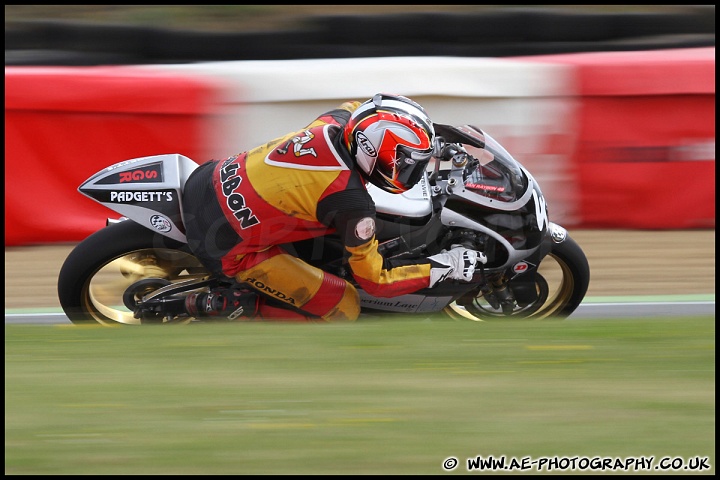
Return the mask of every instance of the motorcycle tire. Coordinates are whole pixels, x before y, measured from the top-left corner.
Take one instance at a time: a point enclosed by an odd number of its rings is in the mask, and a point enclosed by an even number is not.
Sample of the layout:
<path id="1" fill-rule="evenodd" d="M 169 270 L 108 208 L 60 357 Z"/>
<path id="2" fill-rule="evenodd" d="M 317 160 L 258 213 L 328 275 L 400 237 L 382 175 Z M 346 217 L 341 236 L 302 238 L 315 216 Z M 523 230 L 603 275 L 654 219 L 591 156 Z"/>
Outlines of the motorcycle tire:
<path id="1" fill-rule="evenodd" d="M 516 319 L 528 320 L 561 319 L 569 317 L 578 307 L 586 295 L 590 280 L 590 270 L 587 258 L 581 247 L 568 235 L 562 243 L 552 243 L 551 251 L 540 263 L 536 277 L 536 287 L 538 299 L 530 305 L 519 307 L 511 312 L 506 312 L 492 306 L 482 298 L 480 291 L 472 303 L 461 306 L 454 302 L 444 309 L 447 315 L 455 319 L 467 319 L 475 321 L 486 321 Z"/>
<path id="2" fill-rule="evenodd" d="M 186 244 L 157 233 L 130 220 L 124 220 L 110 225 L 92 234 L 75 247 L 64 262 L 58 276 L 58 297 L 63 310 L 73 324 L 134 325 L 145 323 L 173 323 L 170 319 L 143 319 L 135 318 L 132 311 L 126 306 L 128 295 L 142 295 L 167 283 L 205 276 L 209 273 L 192 254 Z M 185 317 L 174 323 L 187 323 L 191 320 Z"/>

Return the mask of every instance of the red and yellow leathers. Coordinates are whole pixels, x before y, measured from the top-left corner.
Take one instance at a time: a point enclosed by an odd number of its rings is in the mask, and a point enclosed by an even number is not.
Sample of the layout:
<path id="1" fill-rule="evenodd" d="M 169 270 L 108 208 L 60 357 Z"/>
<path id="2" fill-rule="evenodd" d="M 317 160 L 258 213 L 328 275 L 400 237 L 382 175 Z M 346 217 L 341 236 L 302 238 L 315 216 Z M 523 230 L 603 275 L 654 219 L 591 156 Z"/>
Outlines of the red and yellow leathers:
<path id="1" fill-rule="evenodd" d="M 262 302 L 256 316 L 267 319 L 320 318 L 327 320 L 355 320 L 360 312 L 358 291 L 351 283 L 314 267 L 283 251 L 278 245 L 337 232 L 349 255 L 348 262 L 355 280 L 365 291 L 374 296 L 391 297 L 413 292 L 429 286 L 430 266 L 428 261 L 391 267 L 378 252 L 378 243 L 375 237 L 375 205 L 343 141 L 342 127 L 361 102 L 348 102 L 324 114 L 303 129 L 222 161 L 209 161 L 195 170 L 186 185 L 183 202 L 188 243 L 200 260 L 210 269 L 251 285 L 271 301 Z M 277 301 L 293 310 L 271 308 Z"/>

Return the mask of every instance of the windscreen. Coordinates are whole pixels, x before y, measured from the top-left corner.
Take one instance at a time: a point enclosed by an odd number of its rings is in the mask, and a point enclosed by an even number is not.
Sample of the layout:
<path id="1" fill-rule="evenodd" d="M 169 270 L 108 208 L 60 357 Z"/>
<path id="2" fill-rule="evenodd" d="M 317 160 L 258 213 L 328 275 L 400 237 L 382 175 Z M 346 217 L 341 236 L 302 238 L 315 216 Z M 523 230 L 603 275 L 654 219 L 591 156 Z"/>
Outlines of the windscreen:
<path id="1" fill-rule="evenodd" d="M 527 180 L 517 163 L 503 147 L 489 135 L 484 133 L 485 147 L 481 148 L 466 146 L 468 153 L 479 160 L 479 165 L 465 178 L 465 187 L 474 193 L 496 200 L 504 202 L 513 202 L 521 198 L 528 188 Z"/>

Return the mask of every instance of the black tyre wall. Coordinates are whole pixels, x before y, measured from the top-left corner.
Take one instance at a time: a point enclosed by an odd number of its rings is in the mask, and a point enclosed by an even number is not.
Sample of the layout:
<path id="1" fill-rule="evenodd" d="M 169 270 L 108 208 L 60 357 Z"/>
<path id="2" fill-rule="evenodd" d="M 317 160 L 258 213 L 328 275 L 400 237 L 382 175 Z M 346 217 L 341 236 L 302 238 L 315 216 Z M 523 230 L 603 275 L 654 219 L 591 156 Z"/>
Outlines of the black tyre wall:
<path id="1" fill-rule="evenodd" d="M 568 303 L 559 313 L 559 317 L 566 317 L 572 313 L 580 304 L 586 295 L 589 285 L 590 279 L 590 267 L 586 255 L 578 244 L 568 235 L 562 243 L 552 245 L 552 254 L 562 260 L 570 270 L 575 283 L 572 294 Z"/>
<path id="2" fill-rule="evenodd" d="M 122 255 L 135 250 L 149 248 L 165 248 L 188 251 L 187 245 L 154 232 L 132 221 L 128 220 L 110 225 L 92 234 L 76 246 L 66 259 L 60 271 L 58 279 L 58 295 L 61 306 L 73 323 L 81 323 L 86 320 L 82 305 L 82 293 L 85 285 L 95 271 L 112 260 Z"/>

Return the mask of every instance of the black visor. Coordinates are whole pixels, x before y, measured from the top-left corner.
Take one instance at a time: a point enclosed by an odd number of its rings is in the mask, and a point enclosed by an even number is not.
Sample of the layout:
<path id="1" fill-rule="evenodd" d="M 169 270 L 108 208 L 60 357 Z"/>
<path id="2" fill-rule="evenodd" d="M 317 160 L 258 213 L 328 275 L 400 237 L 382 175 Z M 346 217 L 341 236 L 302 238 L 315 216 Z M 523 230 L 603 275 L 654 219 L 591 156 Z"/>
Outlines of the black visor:
<path id="1" fill-rule="evenodd" d="M 415 150 L 405 146 L 399 145 L 397 148 L 397 155 L 395 168 L 396 172 L 395 180 L 408 188 L 412 187 L 421 179 L 432 156 L 433 150 L 431 149 L 424 151 Z"/>

